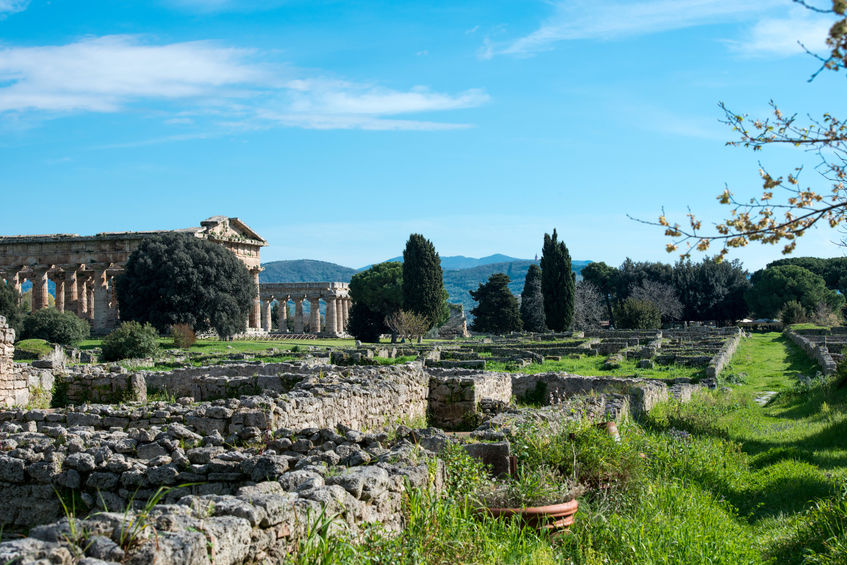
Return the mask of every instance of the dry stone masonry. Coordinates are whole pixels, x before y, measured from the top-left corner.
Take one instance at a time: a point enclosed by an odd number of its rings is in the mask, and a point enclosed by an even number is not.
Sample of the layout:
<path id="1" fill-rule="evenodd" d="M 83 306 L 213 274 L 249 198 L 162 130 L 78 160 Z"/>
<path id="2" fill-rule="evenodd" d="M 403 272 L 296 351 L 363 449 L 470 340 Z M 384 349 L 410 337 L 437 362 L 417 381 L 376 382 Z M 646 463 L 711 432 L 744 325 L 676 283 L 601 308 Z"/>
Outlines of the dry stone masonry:
<path id="1" fill-rule="evenodd" d="M 822 373 L 828 375 L 836 372 L 838 364 L 844 357 L 844 351 L 847 347 L 847 328 L 815 329 L 789 329 L 785 330 L 784 334 L 799 347 L 814 361 L 819 365 Z"/>
<path id="2" fill-rule="evenodd" d="M 23 406 L 29 404 L 34 396 L 43 396 L 48 397 L 53 385 L 53 375 L 51 371 L 27 365 L 15 363 L 13 359 L 14 351 L 15 331 L 7 325 L 5 317 L 0 316 L 0 408 L 4 407 Z"/>

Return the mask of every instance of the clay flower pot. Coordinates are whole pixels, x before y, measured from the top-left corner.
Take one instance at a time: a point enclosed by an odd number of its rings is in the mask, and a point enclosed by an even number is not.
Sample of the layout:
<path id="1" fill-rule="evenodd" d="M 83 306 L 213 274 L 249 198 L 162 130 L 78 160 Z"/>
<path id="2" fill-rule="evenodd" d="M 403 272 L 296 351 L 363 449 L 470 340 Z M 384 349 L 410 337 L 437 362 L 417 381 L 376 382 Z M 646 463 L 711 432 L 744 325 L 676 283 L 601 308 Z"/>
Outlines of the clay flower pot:
<path id="1" fill-rule="evenodd" d="M 497 508 L 491 507 L 480 509 L 495 517 L 507 518 L 515 515 L 520 516 L 523 521 L 530 526 L 540 530 L 554 531 L 565 530 L 574 523 L 574 517 L 579 505 L 577 499 L 567 502 L 553 505 L 519 508 Z"/>
<path id="2" fill-rule="evenodd" d="M 599 428 L 606 431 L 606 433 L 612 437 L 616 441 L 620 441 L 620 435 L 616 423 L 613 421 L 598 423 L 597 426 Z"/>

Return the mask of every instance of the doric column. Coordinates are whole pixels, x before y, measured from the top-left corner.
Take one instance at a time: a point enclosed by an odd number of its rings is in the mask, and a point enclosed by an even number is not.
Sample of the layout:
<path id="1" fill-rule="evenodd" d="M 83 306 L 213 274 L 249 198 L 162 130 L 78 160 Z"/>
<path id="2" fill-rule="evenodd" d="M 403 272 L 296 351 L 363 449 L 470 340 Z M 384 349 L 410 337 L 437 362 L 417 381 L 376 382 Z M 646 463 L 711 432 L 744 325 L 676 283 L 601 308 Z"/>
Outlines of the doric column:
<path id="1" fill-rule="evenodd" d="M 278 314 L 277 316 L 278 331 L 282 333 L 288 333 L 287 320 L 288 301 L 287 296 L 278 300 Z"/>
<path id="2" fill-rule="evenodd" d="M 111 295 L 109 287 L 109 282 L 110 278 L 106 270 L 95 271 L 93 287 L 94 298 L 93 319 L 93 329 L 95 333 L 102 335 L 107 333 L 115 327 L 116 323 L 116 310 L 111 307 L 110 301 Z"/>
<path id="3" fill-rule="evenodd" d="M 77 313 L 82 319 L 89 319 L 89 291 L 88 274 L 82 274 L 77 277 L 78 296 Z"/>
<path id="4" fill-rule="evenodd" d="M 335 322 L 338 333 L 343 333 L 344 325 L 343 315 L 344 311 L 344 299 L 340 297 L 336 299 Z"/>
<path id="5" fill-rule="evenodd" d="M 69 270 L 65 271 L 64 284 L 64 310 L 78 314 L 78 290 L 77 271 L 75 267 L 71 267 Z"/>
<path id="6" fill-rule="evenodd" d="M 339 332 L 342 333 L 347 333 L 346 330 L 349 319 L 350 308 L 352 304 L 352 300 L 348 297 L 342 298 L 343 310 L 342 323 Z"/>
<path id="7" fill-rule="evenodd" d="M 94 316 L 95 303 L 94 296 L 94 291 L 95 281 L 93 276 L 87 280 L 87 318 L 93 322 Z"/>
<path id="8" fill-rule="evenodd" d="M 259 275 L 260 269 L 253 269 L 251 273 L 253 277 L 253 283 L 256 291 L 256 295 L 254 299 L 250 315 L 249 324 L 249 328 L 260 328 L 261 318 L 261 300 L 259 292 Z"/>
<path id="9" fill-rule="evenodd" d="M 265 331 L 270 332 L 272 324 L 272 305 L 271 300 L 265 300 L 263 304 L 262 315 L 262 326 Z"/>
<path id="10" fill-rule="evenodd" d="M 55 283 L 56 287 L 55 294 L 55 307 L 60 312 L 65 312 L 65 281 L 64 274 L 61 270 L 55 273 Z"/>
<path id="11" fill-rule="evenodd" d="M 303 297 L 298 297 L 294 299 L 295 304 L 294 323 L 294 333 L 298 334 L 302 334 L 304 325 L 303 316 Z"/>
<path id="12" fill-rule="evenodd" d="M 43 269 L 33 270 L 32 280 L 33 284 L 32 295 L 32 312 L 49 307 L 49 280 L 47 270 Z"/>
<path id="13" fill-rule="evenodd" d="M 337 300 L 335 296 L 325 297 L 327 306 L 326 307 L 326 322 L 325 333 L 331 336 L 337 335 L 337 307 L 336 309 Z"/>
<path id="14" fill-rule="evenodd" d="M 17 272 L 13 278 L 15 287 L 17 293 L 18 301 L 19 306 L 22 301 L 22 277 Z"/>
<path id="15" fill-rule="evenodd" d="M 320 297 L 309 298 L 310 304 L 310 333 L 315 334 L 319 334 L 321 331 L 321 322 L 320 309 L 319 305 L 320 301 Z"/>

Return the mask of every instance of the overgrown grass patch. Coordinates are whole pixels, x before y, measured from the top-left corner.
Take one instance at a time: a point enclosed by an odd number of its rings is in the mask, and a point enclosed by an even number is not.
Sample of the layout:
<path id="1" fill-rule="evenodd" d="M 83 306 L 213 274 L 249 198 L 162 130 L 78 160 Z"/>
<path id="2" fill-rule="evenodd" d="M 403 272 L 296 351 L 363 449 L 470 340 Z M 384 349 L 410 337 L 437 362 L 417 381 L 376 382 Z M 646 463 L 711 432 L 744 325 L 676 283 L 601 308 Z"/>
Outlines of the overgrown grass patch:
<path id="1" fill-rule="evenodd" d="M 523 367 L 500 361 L 486 361 L 486 369 L 492 371 L 517 372 L 531 374 L 546 372 L 564 372 L 588 376 L 600 375 L 605 376 L 633 377 L 666 379 L 685 378 L 699 379 L 705 375 L 703 367 L 693 367 L 674 365 L 657 365 L 652 368 L 638 368 L 636 360 L 622 360 L 615 369 L 604 369 L 603 365 L 607 357 L 602 356 L 582 356 L 574 359 L 566 358 L 559 360 L 546 360 L 542 363 L 536 363 Z"/>
<path id="2" fill-rule="evenodd" d="M 48 355 L 52 352 L 53 348 L 50 343 L 43 339 L 28 339 L 15 342 L 15 356 L 16 360 L 36 360 L 43 356 Z"/>

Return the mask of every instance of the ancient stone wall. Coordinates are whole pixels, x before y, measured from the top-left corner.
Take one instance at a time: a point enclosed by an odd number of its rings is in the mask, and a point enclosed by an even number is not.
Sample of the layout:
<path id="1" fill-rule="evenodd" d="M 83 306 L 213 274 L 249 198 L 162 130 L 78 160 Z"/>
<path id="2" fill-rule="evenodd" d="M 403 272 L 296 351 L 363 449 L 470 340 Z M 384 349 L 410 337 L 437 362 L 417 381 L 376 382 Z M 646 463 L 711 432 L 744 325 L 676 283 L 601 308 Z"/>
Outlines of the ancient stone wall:
<path id="1" fill-rule="evenodd" d="M 508 404 L 512 397 L 512 377 L 506 373 L 455 371 L 440 369 L 429 369 L 429 421 L 431 425 L 448 429 L 472 426 L 474 416 L 478 414 L 480 405 L 484 401 L 496 401 Z"/>
<path id="2" fill-rule="evenodd" d="M 799 347 L 814 361 L 819 365 L 823 374 L 827 375 L 835 373 L 837 369 L 837 363 L 833 358 L 826 344 L 824 337 L 827 334 L 820 330 L 802 331 L 793 330 L 789 328 L 784 333 L 789 339 Z"/>
<path id="3" fill-rule="evenodd" d="M 189 370 L 179 376 L 178 382 L 184 383 L 190 374 L 191 391 L 206 398 L 227 394 L 248 382 L 249 396 L 200 402 L 188 393 L 176 403 L 81 404 L 55 410 L 21 410 L 0 412 L 0 422 L 35 423 L 36 430 L 46 426 L 91 426 L 97 429 L 144 427 L 154 425 L 182 423 L 199 433 L 218 432 L 227 437 L 255 436 L 267 429 L 287 428 L 296 430 L 313 427 L 332 427 L 341 424 L 357 429 L 378 429 L 391 422 L 423 420 L 427 409 L 428 379 L 418 362 L 389 367 L 318 367 L 286 363 L 282 364 L 243 364 L 204 368 L 212 375 L 193 375 Z M 105 395 L 117 395 L 134 381 L 139 388 L 143 372 L 135 373 L 117 373 L 104 379 L 101 389 Z M 226 373 L 252 373 L 255 377 L 225 377 Z M 274 367 L 280 374 L 261 375 Z M 78 381 L 75 386 L 83 387 L 87 381 Z"/>
<path id="4" fill-rule="evenodd" d="M 723 343 L 719 350 L 710 361 L 706 369 L 706 377 L 716 379 L 725 366 L 730 362 L 742 338 L 742 334 L 740 330 Z"/>
<path id="5" fill-rule="evenodd" d="M 0 316 L 0 406 L 7 406 L 22 405 L 28 403 L 28 396 L 27 381 L 21 374 L 13 360 L 14 351 L 15 331 L 7 325 L 5 317 Z"/>
<path id="6" fill-rule="evenodd" d="M 178 503 L 194 507 L 198 504 L 211 515 L 229 515 L 225 509 L 210 510 L 209 506 L 237 507 L 240 517 L 256 516 L 254 527 L 278 523 L 264 504 L 255 502 L 251 512 L 244 501 L 235 500 L 246 493 L 259 494 L 249 487 L 264 481 L 273 481 L 262 494 L 277 493 L 291 512 L 300 505 L 317 517 L 323 504 L 332 515 L 340 511 L 347 526 L 378 521 L 394 531 L 401 526 L 400 496 L 406 479 L 414 486 L 426 486 L 431 478 L 427 464 L 414 454 L 415 446 L 401 438 L 389 443 L 387 433 L 364 433 L 341 426 L 335 429 L 279 430 L 255 444 L 228 445 L 215 431 L 203 437 L 180 424 L 106 431 L 84 426 L 44 427 L 40 433 L 9 422 L 2 424 L 0 463 L 0 526 L 17 529 L 46 524 L 63 516 L 59 496 L 74 491 L 77 497 L 77 513 L 81 516 L 94 509 L 120 511 L 145 504 L 160 489 L 167 489 L 161 503 Z M 54 541 L 37 530 L 29 532 L 32 536 L 47 541 Z"/>
<path id="7" fill-rule="evenodd" d="M 35 400 L 42 400 L 49 402 L 50 391 L 53 385 L 53 375 L 51 371 L 13 362 L 15 334 L 14 330 L 7 325 L 5 317 L 0 316 L 0 408 L 5 407 L 24 406 Z"/>
<path id="8" fill-rule="evenodd" d="M 690 398 L 691 390 L 697 386 L 686 382 L 675 383 L 670 386 L 662 381 L 651 379 L 577 376 L 564 373 L 540 373 L 531 375 L 519 374 L 512 375 L 512 392 L 517 398 L 532 399 L 547 404 L 551 404 L 577 396 L 596 395 L 620 395 L 628 399 L 628 409 L 634 415 L 649 411 L 658 403 L 669 399 L 672 393 L 685 399 Z"/>

